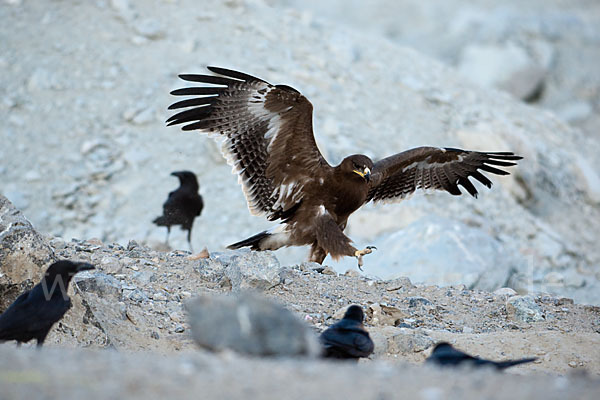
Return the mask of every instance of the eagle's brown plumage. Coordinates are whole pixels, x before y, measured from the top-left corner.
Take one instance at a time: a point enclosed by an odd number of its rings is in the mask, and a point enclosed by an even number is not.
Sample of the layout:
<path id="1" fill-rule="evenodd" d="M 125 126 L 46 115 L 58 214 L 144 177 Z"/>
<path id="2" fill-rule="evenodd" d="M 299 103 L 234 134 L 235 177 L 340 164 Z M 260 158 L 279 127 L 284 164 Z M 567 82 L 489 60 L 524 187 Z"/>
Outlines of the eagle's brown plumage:
<path id="1" fill-rule="evenodd" d="M 214 86 L 190 87 L 176 90 L 170 93 L 179 96 L 196 96 L 170 105 L 169 109 L 188 108 L 170 117 L 167 125 L 184 124 L 183 130 L 201 130 L 218 135 L 224 139 L 222 150 L 229 163 L 237 174 L 252 214 L 267 216 L 269 220 L 281 220 L 278 229 L 263 232 L 230 246 L 230 248 L 250 247 L 255 250 L 275 249 L 292 245 L 311 245 L 310 260 L 321 263 L 328 254 L 335 258 L 343 256 L 356 256 L 361 266 L 363 255 L 371 252 L 371 246 L 360 251 L 351 245 L 351 240 L 343 233 L 349 216 L 368 201 L 400 200 L 419 189 L 436 189 L 445 190 L 454 195 L 461 195 L 459 184 L 475 197 L 478 193 L 469 176 L 489 187 L 493 184 L 479 170 L 504 176 L 509 173 L 496 167 L 514 166 L 521 157 L 509 152 L 486 153 L 449 148 L 419 147 L 386 158 L 374 163 L 365 155 L 350 155 L 334 168 L 328 164 L 317 147 L 312 130 L 312 104 L 298 91 L 286 85 L 272 85 L 263 80 L 240 72 L 214 67 L 207 68 L 218 75 L 180 75 L 180 79 Z"/>

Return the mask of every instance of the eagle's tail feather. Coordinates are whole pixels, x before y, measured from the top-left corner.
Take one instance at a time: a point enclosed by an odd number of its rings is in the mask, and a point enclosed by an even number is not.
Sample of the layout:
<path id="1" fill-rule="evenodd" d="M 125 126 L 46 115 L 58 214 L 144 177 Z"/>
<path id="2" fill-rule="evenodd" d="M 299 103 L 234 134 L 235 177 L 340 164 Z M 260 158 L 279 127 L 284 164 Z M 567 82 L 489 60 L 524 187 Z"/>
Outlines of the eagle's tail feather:
<path id="1" fill-rule="evenodd" d="M 253 250 L 262 250 L 261 246 L 261 242 L 272 235 L 272 234 L 267 231 L 263 231 L 246 239 L 230 245 L 226 248 L 231 249 L 238 249 L 244 247 L 249 247 Z"/>

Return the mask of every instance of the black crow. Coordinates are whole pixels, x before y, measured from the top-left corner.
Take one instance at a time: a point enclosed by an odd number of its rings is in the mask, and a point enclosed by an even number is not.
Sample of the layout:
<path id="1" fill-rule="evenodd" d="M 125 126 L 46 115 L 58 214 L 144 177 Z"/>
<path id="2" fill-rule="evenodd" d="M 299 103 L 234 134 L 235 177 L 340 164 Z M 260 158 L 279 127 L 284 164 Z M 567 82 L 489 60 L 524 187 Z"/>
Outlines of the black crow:
<path id="1" fill-rule="evenodd" d="M 174 191 L 170 192 L 167 200 L 163 205 L 163 215 L 157 218 L 153 221 L 157 226 L 167 226 L 167 245 L 170 232 L 171 226 L 176 225 L 181 225 L 181 229 L 188 231 L 187 239 L 191 250 L 192 249 L 191 240 L 191 231 L 195 217 L 200 215 L 203 208 L 203 201 L 198 192 L 199 186 L 196 176 L 193 172 L 187 171 L 177 171 L 170 174 L 178 177 L 180 182 L 180 187 Z"/>
<path id="2" fill-rule="evenodd" d="M 47 270 L 41 282 L 18 297 L 0 317 L 0 343 L 5 341 L 16 340 L 19 345 L 33 339 L 37 339 L 37 346 L 41 347 L 48 333 L 54 324 L 61 319 L 71 306 L 71 301 L 67 293 L 69 283 L 74 275 L 81 271 L 95 269 L 92 265 L 87 263 L 62 260 L 52 264 Z"/>
<path id="3" fill-rule="evenodd" d="M 323 357 L 327 358 L 348 359 L 357 359 L 363 357 L 367 357 L 374 351 L 374 344 L 369 335 L 363 326 L 364 314 L 362 308 L 357 305 L 351 305 L 346 311 L 343 319 L 339 321 L 324 331 L 320 337 L 321 342 L 324 348 Z"/>
<path id="4" fill-rule="evenodd" d="M 536 360 L 536 358 L 527 358 L 516 360 L 510 360 L 497 362 L 469 355 L 456 349 L 450 344 L 442 341 L 435 346 L 431 354 L 427 359 L 426 362 L 446 367 L 451 367 L 468 365 L 472 367 L 491 366 L 498 370 L 502 370 L 506 368 L 520 364 L 532 362 Z"/>

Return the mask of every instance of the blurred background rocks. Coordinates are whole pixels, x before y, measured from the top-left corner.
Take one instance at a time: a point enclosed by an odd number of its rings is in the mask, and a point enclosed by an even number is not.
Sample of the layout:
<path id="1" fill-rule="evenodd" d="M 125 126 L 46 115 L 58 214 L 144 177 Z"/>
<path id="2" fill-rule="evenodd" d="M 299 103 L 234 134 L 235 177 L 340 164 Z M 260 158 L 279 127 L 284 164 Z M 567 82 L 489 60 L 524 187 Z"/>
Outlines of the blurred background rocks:
<path id="1" fill-rule="evenodd" d="M 203 73 L 209 64 L 241 70 L 272 82 L 289 84 L 304 93 L 314 105 L 315 138 L 328 162 L 335 164 L 348 154 L 362 152 L 376 159 L 419 145 L 449 146 L 492 151 L 513 151 L 525 157 L 508 177 L 495 177 L 492 191 L 481 187 L 479 199 L 452 197 L 445 193 L 419 194 L 401 204 L 368 206 L 351 217 L 347 230 L 358 246 L 375 245 L 379 249 L 365 258 L 365 273 L 387 279 L 406 274 L 415 282 L 446 285 L 465 283 L 470 288 L 494 290 L 508 285 L 520 293 L 550 292 L 586 303 L 600 304 L 600 249 L 597 244 L 600 215 L 599 106 L 600 8 L 590 1 L 465 2 L 454 0 L 442 4 L 412 1 L 340 2 L 238 0 L 203 2 L 202 8 L 190 0 L 100 0 L 92 2 L 61 2 L 1 1 L 0 114 L 0 192 L 28 217 L 38 231 L 51 237 L 89 239 L 126 246 L 130 239 L 152 249 L 163 249 L 164 231 L 150 223 L 160 212 L 166 194 L 177 186 L 168 173 L 186 168 L 198 174 L 206 207 L 194 228 L 194 248 L 220 252 L 226 245 L 270 227 L 266 220 L 250 216 L 237 182 L 214 142 L 202 134 L 164 127 L 171 90 L 181 86 L 178 73 Z M 308 248 L 282 249 L 275 254 L 283 267 L 304 261 Z M 176 249 L 187 249 L 184 233 L 175 228 L 169 243 Z M 339 272 L 357 268 L 355 259 L 338 262 L 324 261 Z M 107 265 L 119 268 L 118 262 L 107 261 Z"/>

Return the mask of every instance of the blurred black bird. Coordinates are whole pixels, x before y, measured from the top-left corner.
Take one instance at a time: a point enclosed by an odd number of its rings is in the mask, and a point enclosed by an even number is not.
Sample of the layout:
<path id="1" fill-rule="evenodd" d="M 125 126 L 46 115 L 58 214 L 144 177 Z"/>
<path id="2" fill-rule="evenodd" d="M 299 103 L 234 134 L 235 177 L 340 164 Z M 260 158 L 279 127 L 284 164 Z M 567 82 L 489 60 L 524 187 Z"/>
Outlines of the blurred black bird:
<path id="1" fill-rule="evenodd" d="M 170 232 L 171 226 L 176 225 L 181 225 L 181 229 L 188 231 L 187 240 L 192 251 L 191 236 L 192 227 L 195 217 L 200 215 L 203 208 L 203 202 L 202 197 L 198 194 L 199 186 L 195 173 L 188 171 L 177 171 L 170 174 L 178 177 L 180 182 L 180 187 L 174 191 L 170 192 L 167 200 L 163 205 L 163 215 L 157 218 L 153 221 L 157 226 L 167 226 L 167 245 Z"/>
<path id="2" fill-rule="evenodd" d="M 537 358 L 527 358 L 516 360 L 510 360 L 497 362 L 469 355 L 456 349 L 450 344 L 442 341 L 435 346 L 431 354 L 427 359 L 426 362 L 437 365 L 447 367 L 463 366 L 467 365 L 473 367 L 490 366 L 494 367 L 498 370 L 502 370 L 512 366 L 535 361 Z"/>
<path id="3" fill-rule="evenodd" d="M 321 342 L 324 348 L 323 358 L 351 359 L 366 358 L 374 351 L 374 344 L 368 333 L 363 326 L 364 314 L 362 308 L 357 305 L 351 305 L 346 311 L 343 319 L 333 325 L 324 331 L 320 337 Z"/>
<path id="4" fill-rule="evenodd" d="M 0 316 L 0 343 L 5 341 L 16 340 L 19 345 L 33 339 L 37 339 L 37 346 L 41 347 L 47 335 L 54 324 L 61 319 L 71 306 L 71 301 L 67 293 L 69 283 L 75 274 L 81 271 L 95 269 L 91 264 L 80 262 L 72 262 L 65 259 L 52 264 L 47 270 L 41 281 L 29 291 L 23 292 Z"/>

